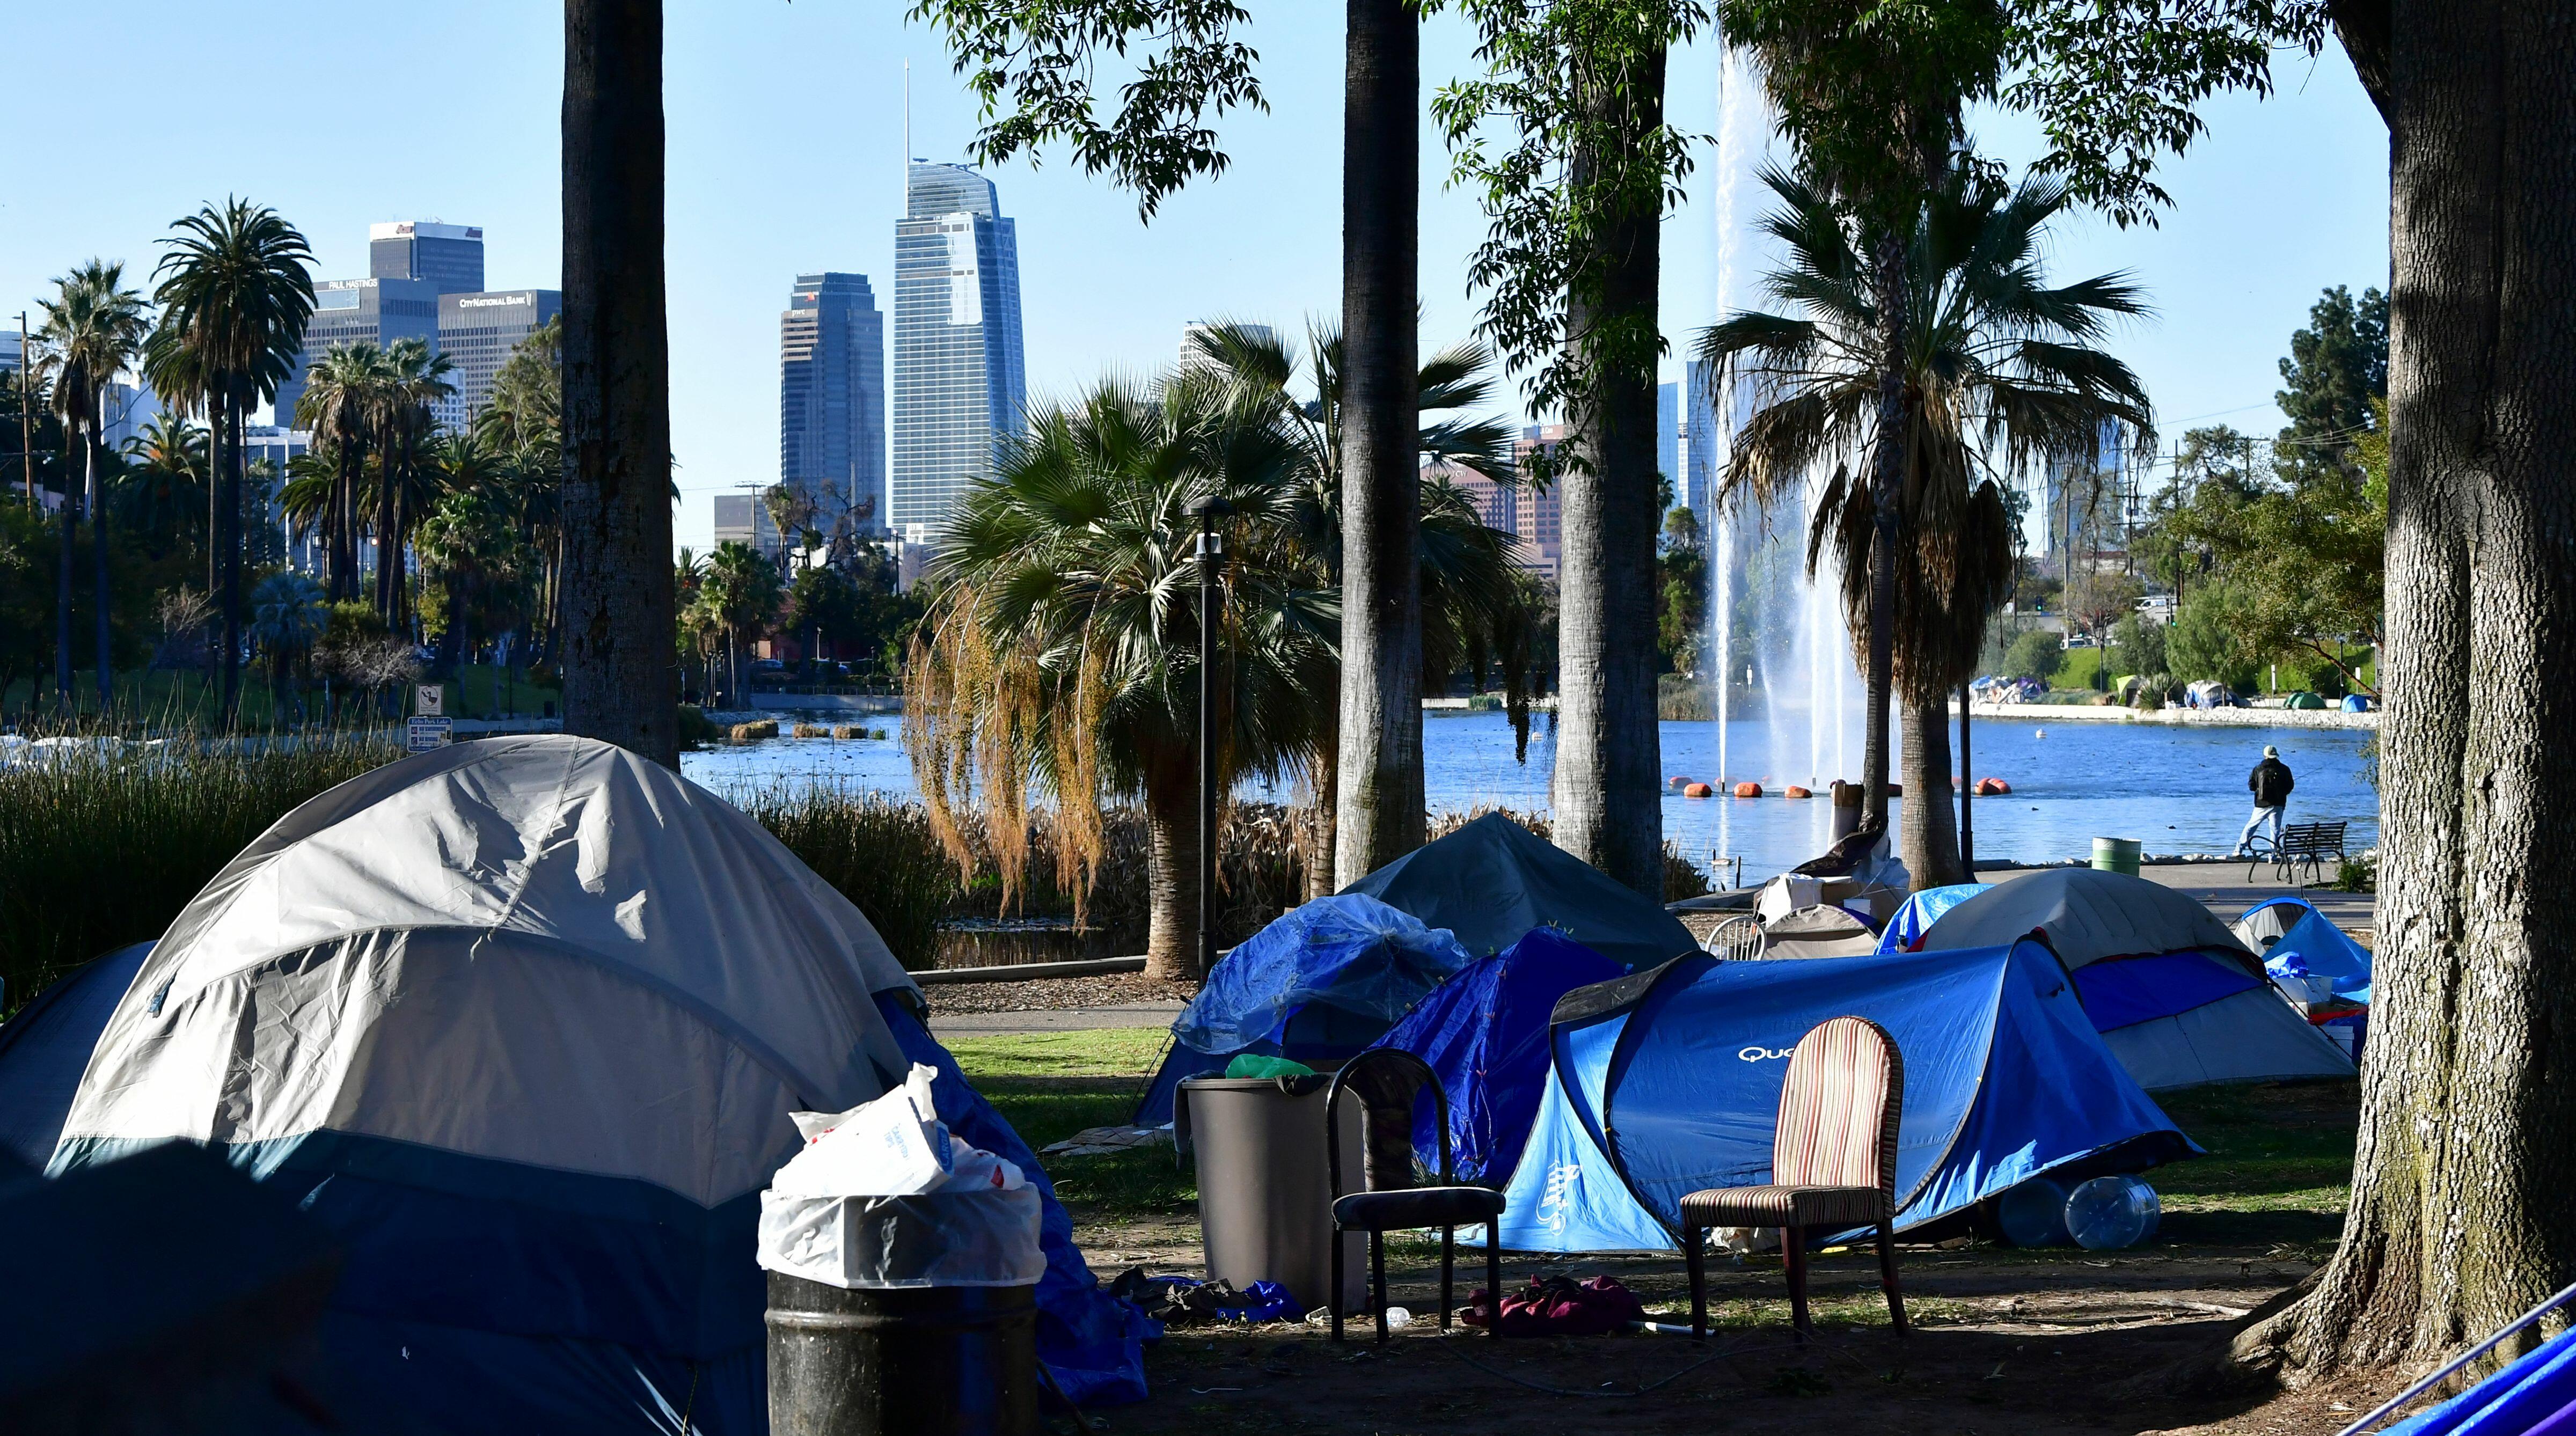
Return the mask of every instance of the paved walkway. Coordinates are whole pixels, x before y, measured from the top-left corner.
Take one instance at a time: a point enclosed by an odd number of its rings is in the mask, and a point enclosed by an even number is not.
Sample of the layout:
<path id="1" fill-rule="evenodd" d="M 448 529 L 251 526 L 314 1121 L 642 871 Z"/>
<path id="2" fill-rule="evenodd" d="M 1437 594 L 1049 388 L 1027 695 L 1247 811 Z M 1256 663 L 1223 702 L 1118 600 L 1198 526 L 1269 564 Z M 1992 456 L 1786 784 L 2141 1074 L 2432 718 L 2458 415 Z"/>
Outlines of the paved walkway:
<path id="1" fill-rule="evenodd" d="M 1167 1028 L 1184 1006 L 1177 1000 L 1080 1009 L 1057 1009 L 941 1014 L 934 1007 L 931 1024 L 934 1035 L 943 1036 L 1058 1032 L 1110 1028 Z"/>

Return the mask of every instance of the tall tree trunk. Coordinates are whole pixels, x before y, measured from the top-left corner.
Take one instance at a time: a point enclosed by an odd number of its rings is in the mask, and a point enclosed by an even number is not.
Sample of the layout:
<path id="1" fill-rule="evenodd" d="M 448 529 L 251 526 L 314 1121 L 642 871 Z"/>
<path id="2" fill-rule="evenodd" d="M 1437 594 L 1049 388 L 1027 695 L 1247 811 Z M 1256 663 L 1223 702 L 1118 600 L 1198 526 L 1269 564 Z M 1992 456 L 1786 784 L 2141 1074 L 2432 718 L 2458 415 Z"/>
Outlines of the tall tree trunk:
<path id="1" fill-rule="evenodd" d="M 1960 854 L 1951 790 L 1952 747 L 1948 727 L 1947 697 L 1924 701 L 1904 699 L 1900 770 L 1905 797 L 1899 812 L 1899 850 L 1916 890 L 1970 881 Z"/>
<path id="2" fill-rule="evenodd" d="M 2576 225 L 2576 36 L 2556 11 L 2499 0 L 2397 0 L 2385 63 L 2392 128 L 2391 413 L 2380 934 L 2351 1203 L 2340 1248 L 2305 1301 L 2238 1338 L 2240 1358 L 2314 1372 L 2430 1359 L 2506 1321 L 2576 1274 L 2576 949 L 2569 898 L 2576 880 L 2576 704 L 2554 678 L 2576 662 L 2576 394 L 2576 274 L 2566 261 Z M 2500 1361 L 2545 1339 L 2537 1328 L 2507 1344 Z"/>
<path id="3" fill-rule="evenodd" d="M 1319 749 L 1311 776 L 1314 793 L 1313 808 L 1307 823 L 1303 899 L 1310 901 L 1336 892 L 1336 856 L 1338 817 L 1338 733 L 1333 733 Z"/>
<path id="4" fill-rule="evenodd" d="M 72 491 L 67 462 L 62 465 L 62 480 L 58 491 L 59 549 L 57 565 L 57 611 L 55 652 L 58 699 L 67 718 L 74 706 L 72 616 L 73 574 L 75 563 L 75 526 L 79 512 L 78 496 Z M 77 425 L 65 424 L 66 443 L 79 430 Z"/>
<path id="5" fill-rule="evenodd" d="M 1419 496 L 1418 236 L 1419 20 L 1409 0 L 1349 0 L 1347 16 L 1343 194 L 1343 260 L 1340 452 L 1344 541 L 1342 666 L 1353 678 L 1341 685 L 1334 860 L 1336 885 L 1346 885 L 1424 843 L 1426 804 L 1422 757 Z"/>
<path id="6" fill-rule="evenodd" d="M 206 545 L 208 586 L 205 592 L 209 603 L 217 602 L 221 587 L 221 500 L 225 468 L 231 451 L 224 396 L 220 390 L 210 389 L 205 396 L 210 461 L 205 476 L 208 499 Z M 205 695 L 215 694 L 220 683 L 215 669 L 220 659 L 215 643 L 205 634 L 206 623 L 200 622 L 197 636 L 205 642 Z"/>
<path id="7" fill-rule="evenodd" d="M 244 465 L 243 418 L 246 402 L 238 390 L 227 394 L 223 408 L 223 419 L 229 439 L 227 459 L 222 475 L 221 528 L 223 647 L 221 657 L 222 686 L 219 702 L 219 724 L 228 730 L 235 722 L 242 632 L 241 561 L 242 539 L 240 515 Z"/>
<path id="8" fill-rule="evenodd" d="M 1601 223 L 1599 241 L 1584 265 L 1592 279 L 1575 284 L 1567 306 L 1567 342 L 1587 350 L 1588 389 L 1569 413 L 1571 461 L 1558 481 L 1562 497 L 1559 692 L 1552 787 L 1553 840 L 1562 848 L 1658 902 L 1663 890 L 1657 667 L 1655 537 L 1658 524 L 1655 367 L 1661 185 Z M 1625 153 L 1576 153 L 1571 184 L 1590 185 L 1605 167 L 1641 165 L 1637 150 L 1661 122 L 1665 56 L 1657 47 L 1623 77 L 1593 75 L 1577 80 L 1595 124 L 1618 136 Z"/>
<path id="9" fill-rule="evenodd" d="M 1195 776 L 1190 754 L 1183 752 L 1149 765 L 1145 777 L 1145 813 L 1149 842 L 1149 927 L 1145 974 L 1149 980 L 1182 981 L 1198 979 L 1196 928 L 1200 875 Z"/>
<path id="10" fill-rule="evenodd" d="M 110 609 L 109 524 L 105 492 L 106 473 L 102 458 L 103 444 L 94 432 L 84 446 L 93 551 L 93 599 L 96 666 L 95 685 L 102 715 L 109 713 L 113 705 Z M 102 392 L 92 412 L 103 412 L 104 396 Z"/>
<path id="11" fill-rule="evenodd" d="M 1905 249 L 1902 237 L 1891 233 L 1876 240 L 1872 261 L 1873 300 L 1879 308 L 1881 345 L 1876 442 L 1872 457 L 1873 534 L 1868 556 L 1870 601 L 1866 650 L 1862 823 L 1884 830 L 1887 821 L 1890 705 L 1893 694 L 1893 645 L 1898 507 L 1904 475 L 1905 378 L 1904 359 L 1907 341 Z"/>
<path id="12" fill-rule="evenodd" d="M 564 731 L 610 741 L 676 769 L 678 761 L 670 484 L 669 355 L 664 278 L 664 134 L 662 108 L 662 16 L 659 0 L 566 0 L 565 84 L 562 109 L 563 273 L 562 518 L 566 544 L 566 639 L 563 660 Z"/>

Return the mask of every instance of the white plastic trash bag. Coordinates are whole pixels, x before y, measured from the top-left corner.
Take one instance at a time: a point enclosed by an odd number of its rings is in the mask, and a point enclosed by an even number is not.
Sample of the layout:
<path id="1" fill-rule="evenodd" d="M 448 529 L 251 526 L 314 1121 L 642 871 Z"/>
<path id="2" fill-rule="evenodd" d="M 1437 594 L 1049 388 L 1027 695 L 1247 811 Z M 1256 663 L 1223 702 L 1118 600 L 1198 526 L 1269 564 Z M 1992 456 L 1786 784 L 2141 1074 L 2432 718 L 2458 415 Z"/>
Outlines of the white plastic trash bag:
<path id="1" fill-rule="evenodd" d="M 1026 1179 L 1016 1164 L 954 1139 L 935 1113 L 931 1092 L 936 1069 L 915 1063 L 904 1085 L 850 1111 L 834 1115 L 803 1112 L 790 1114 L 808 1145 L 774 1174 L 769 1192 L 792 1197 L 896 1196 L 939 1191 L 1018 1190 Z"/>
<path id="2" fill-rule="evenodd" d="M 1047 1268 L 1039 1240 L 1041 1207 L 1038 1191 L 1026 1185 L 1007 1190 L 973 1190 L 901 1196 L 802 1198 L 763 1192 L 758 1237 L 758 1261 L 763 1268 L 844 1289 L 1034 1286 Z"/>

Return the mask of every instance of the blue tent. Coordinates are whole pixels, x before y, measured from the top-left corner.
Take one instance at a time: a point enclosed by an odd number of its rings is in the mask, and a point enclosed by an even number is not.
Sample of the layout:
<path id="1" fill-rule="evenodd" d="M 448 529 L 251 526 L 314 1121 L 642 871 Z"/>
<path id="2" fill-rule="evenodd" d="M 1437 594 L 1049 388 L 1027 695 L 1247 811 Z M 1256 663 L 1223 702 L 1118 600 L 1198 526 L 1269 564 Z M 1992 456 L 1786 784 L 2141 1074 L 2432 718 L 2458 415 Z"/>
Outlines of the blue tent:
<path id="1" fill-rule="evenodd" d="M 2453 1431 L 2475 1436 L 2521 1436 L 2525 1433 L 2562 1433 L 2576 1425 L 2576 1331 L 2564 1332 L 2457 1396 L 2385 1430 L 2380 1436 L 2446 1436 Z"/>
<path id="2" fill-rule="evenodd" d="M 31 999 L 18 1014 L 0 1026 L 0 1148 L 40 1172 L 50 1159 L 97 1038 L 154 945 L 148 941 L 111 952 L 64 975 Z"/>
<path id="3" fill-rule="evenodd" d="M 1534 928 L 1552 926 L 1630 969 L 1653 966 L 1698 949 L 1687 927 L 1659 904 L 1608 877 L 1504 815 L 1491 812 L 1367 875 L 1344 891 L 1377 898 L 1437 929 L 1445 928 L 1473 956 L 1502 952 Z"/>
<path id="4" fill-rule="evenodd" d="M 1915 950 L 1938 918 L 1963 901 L 1985 891 L 1993 885 L 1973 882 L 1925 889 L 1910 895 L 1880 934 L 1878 950 L 1882 954 Z"/>
<path id="5" fill-rule="evenodd" d="M 1284 914 L 1221 959 L 1201 990 L 1171 1026 L 1173 1044 L 1132 1121 L 1156 1127 L 1172 1121 L 1174 1096 L 1182 1079 L 1221 1072 L 1234 1055 L 1251 1053 L 1311 1062 L 1340 1062 L 1378 1041 L 1407 1009 L 1471 960 L 1453 937 L 1371 897 L 1345 894 L 1317 899 Z"/>
<path id="6" fill-rule="evenodd" d="M 2354 942 L 2324 914 L 2311 910 L 2264 952 L 2265 968 L 2278 983 L 2319 978 L 2329 986 L 2333 997 L 2367 1005 L 2371 1000 L 2374 955 Z"/>
<path id="7" fill-rule="evenodd" d="M 1456 1175 L 1463 1181 L 1497 1184 L 1515 1168 L 1549 1074 L 1549 1020 L 1556 1002 L 1569 991 L 1622 976 L 1620 965 L 1553 929 L 1538 927 L 1503 953 L 1477 959 L 1418 1002 L 1379 1044 L 1412 1052 L 1432 1066 L 1448 1099 L 1450 1136 Z M 1438 1152 L 1428 1102 L 1418 1116 L 1416 1144 L 1426 1165 L 1436 1168 Z"/>
<path id="8" fill-rule="evenodd" d="M 1896 1183 L 1899 1230 L 1934 1221 L 2043 1172 L 2064 1178 L 2139 1170 L 2198 1151 L 2124 1072 L 2088 1019 L 2063 968 L 2039 944 L 1795 963 L 1721 962 L 1702 956 L 1571 994 L 1559 1005 L 1551 1031 L 1553 1073 L 1521 1161 L 1508 1186 L 1502 1241 L 1512 1250 L 1671 1250 L 1681 1196 L 1698 1189 L 1767 1182 L 1779 1094 L 1790 1054 L 1806 1031 L 1835 1015 L 1862 1015 L 1886 1027 L 1903 1053 L 1905 1086 Z"/>

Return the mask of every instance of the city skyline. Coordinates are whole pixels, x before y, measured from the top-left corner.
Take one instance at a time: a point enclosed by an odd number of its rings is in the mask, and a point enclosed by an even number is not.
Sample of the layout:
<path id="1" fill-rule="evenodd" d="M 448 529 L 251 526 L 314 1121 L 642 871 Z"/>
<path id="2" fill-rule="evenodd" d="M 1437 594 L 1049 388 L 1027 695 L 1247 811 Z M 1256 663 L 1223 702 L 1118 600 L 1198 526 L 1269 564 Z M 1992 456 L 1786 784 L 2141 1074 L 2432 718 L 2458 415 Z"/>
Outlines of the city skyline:
<path id="1" fill-rule="evenodd" d="M 1016 221 L 1001 214 L 997 185 L 972 168 L 914 160 L 906 172 L 907 212 L 896 226 L 894 337 L 891 369 L 887 525 L 905 543 L 934 545 L 966 483 L 990 473 L 994 440 L 1020 428 L 1027 397 Z"/>
<path id="2" fill-rule="evenodd" d="M 780 322 L 780 482 L 794 487 L 816 504 L 818 527 L 828 534 L 844 526 L 854 535 L 874 535 L 886 528 L 886 366 L 884 321 L 865 273 L 818 271 L 799 274 Z"/>

